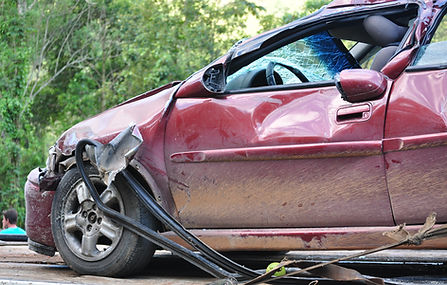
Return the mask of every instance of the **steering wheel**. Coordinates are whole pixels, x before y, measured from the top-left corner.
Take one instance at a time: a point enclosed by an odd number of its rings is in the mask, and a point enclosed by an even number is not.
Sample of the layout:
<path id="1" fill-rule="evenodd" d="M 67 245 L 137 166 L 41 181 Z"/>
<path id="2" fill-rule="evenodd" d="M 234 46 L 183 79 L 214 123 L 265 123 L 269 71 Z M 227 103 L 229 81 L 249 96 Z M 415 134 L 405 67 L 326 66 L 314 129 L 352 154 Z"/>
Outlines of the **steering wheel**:
<path id="1" fill-rule="evenodd" d="M 272 61 L 270 61 L 266 69 L 266 78 L 268 85 L 272 86 L 273 85 L 277 85 L 274 73 L 275 73 L 274 69 L 276 65 L 282 66 L 292 72 L 297 78 L 301 80 L 301 82 L 309 82 L 308 78 L 298 69 L 294 67 L 278 62 Z"/>

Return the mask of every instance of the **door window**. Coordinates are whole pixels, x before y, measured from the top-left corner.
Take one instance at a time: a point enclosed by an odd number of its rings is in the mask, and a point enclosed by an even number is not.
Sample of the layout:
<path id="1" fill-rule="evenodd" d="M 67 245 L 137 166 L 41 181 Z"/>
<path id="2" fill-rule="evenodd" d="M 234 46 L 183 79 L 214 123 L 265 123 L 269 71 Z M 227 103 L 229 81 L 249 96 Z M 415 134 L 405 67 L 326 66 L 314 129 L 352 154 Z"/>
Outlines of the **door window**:
<path id="1" fill-rule="evenodd" d="M 430 42 L 422 46 L 419 51 L 413 66 L 437 65 L 443 65 L 447 64 L 447 57 L 445 52 L 447 49 L 447 17 L 444 15 L 437 28 Z"/>
<path id="2" fill-rule="evenodd" d="M 330 35 L 327 30 L 298 40 L 273 51 L 261 57 L 227 77 L 227 90 L 232 90 L 271 85 L 282 85 L 331 80 L 333 79 L 335 75 L 345 69 L 360 68 L 357 62 L 351 55 L 340 40 Z M 275 80 L 269 82 L 268 77 L 273 76 Z"/>
<path id="3" fill-rule="evenodd" d="M 339 40 L 331 36 L 328 32 L 324 31 L 304 38 L 275 50 L 247 65 L 227 78 L 229 82 L 241 76 L 244 76 L 255 70 L 265 70 L 271 62 L 276 65 L 275 70 L 279 75 L 283 84 L 291 84 L 300 83 L 304 81 L 309 82 L 328 80 L 333 79 L 334 75 L 344 69 L 346 69 L 358 67 L 355 61 L 343 45 Z M 300 71 L 303 75 L 298 75 Z"/>

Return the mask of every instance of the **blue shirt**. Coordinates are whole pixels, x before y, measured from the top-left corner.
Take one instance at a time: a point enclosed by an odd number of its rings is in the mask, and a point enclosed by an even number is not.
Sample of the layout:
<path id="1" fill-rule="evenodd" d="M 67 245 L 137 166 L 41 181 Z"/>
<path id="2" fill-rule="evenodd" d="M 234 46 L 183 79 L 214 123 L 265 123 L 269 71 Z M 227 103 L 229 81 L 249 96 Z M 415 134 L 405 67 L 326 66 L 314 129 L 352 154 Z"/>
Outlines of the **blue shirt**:
<path id="1" fill-rule="evenodd" d="M 0 231 L 0 234 L 5 234 L 20 235 L 24 235 L 27 233 L 24 230 L 18 227 L 14 227 L 16 228 L 8 228 Z"/>

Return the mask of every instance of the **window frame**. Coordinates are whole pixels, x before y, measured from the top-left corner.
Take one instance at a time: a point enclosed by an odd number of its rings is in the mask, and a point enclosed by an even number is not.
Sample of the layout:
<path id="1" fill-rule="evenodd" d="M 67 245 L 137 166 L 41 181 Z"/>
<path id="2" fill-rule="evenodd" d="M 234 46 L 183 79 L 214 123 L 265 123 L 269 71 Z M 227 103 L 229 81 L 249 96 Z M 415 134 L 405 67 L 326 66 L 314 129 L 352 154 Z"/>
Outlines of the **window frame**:
<path id="1" fill-rule="evenodd" d="M 230 55 L 225 65 L 225 73 L 224 77 L 226 87 L 228 76 L 236 72 L 240 69 L 267 54 L 286 45 L 298 40 L 325 30 L 328 30 L 333 27 L 344 25 L 364 19 L 367 15 L 378 14 L 385 16 L 400 13 L 399 8 L 405 7 L 406 12 L 411 9 L 407 9 L 407 5 L 398 4 L 393 6 L 379 7 L 372 9 L 356 11 L 349 14 L 337 15 L 331 15 L 324 19 L 318 19 L 303 24 L 277 34 L 263 42 L 260 48 L 235 58 Z M 287 90 L 301 89 L 332 86 L 335 86 L 335 80 L 320 81 L 282 85 L 255 87 L 233 90 L 225 90 L 221 95 L 231 94 L 250 93 Z M 409 47 L 401 45 L 411 36 L 410 29 L 400 43 L 396 54 Z M 416 18 L 420 16 L 421 5 L 418 3 L 412 3 L 418 7 Z"/>
<path id="2" fill-rule="evenodd" d="M 414 65 L 417 59 L 419 54 L 422 50 L 422 47 L 431 43 L 431 41 L 444 17 L 447 17 L 447 6 L 445 6 L 439 13 L 433 25 L 429 28 L 422 41 L 420 46 L 417 51 L 410 65 L 406 68 L 405 72 L 416 72 L 423 71 L 438 70 L 447 69 L 447 63 L 431 64 L 420 65 L 416 66 Z"/>

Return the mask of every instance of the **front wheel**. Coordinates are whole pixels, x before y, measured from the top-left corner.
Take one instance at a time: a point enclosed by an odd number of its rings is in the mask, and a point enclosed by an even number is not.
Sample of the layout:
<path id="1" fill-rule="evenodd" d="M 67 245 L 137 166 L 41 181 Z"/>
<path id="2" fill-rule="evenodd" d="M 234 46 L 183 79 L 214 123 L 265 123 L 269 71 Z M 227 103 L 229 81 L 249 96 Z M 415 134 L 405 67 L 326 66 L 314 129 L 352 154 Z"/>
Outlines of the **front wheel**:
<path id="1" fill-rule="evenodd" d="M 89 274 L 118 277 L 137 273 L 147 265 L 155 251 L 155 246 L 147 240 L 129 231 L 105 215 L 102 211 L 98 209 L 90 194 L 77 169 L 71 169 L 64 176 L 60 182 L 53 199 L 51 217 L 53 234 L 56 246 L 63 259 L 72 269 L 81 274 Z M 120 182 L 118 178 L 108 189 L 92 166 L 87 166 L 86 171 L 95 186 L 102 201 L 109 207 L 153 229 L 157 227 L 153 217 L 141 204 L 125 183 Z"/>

